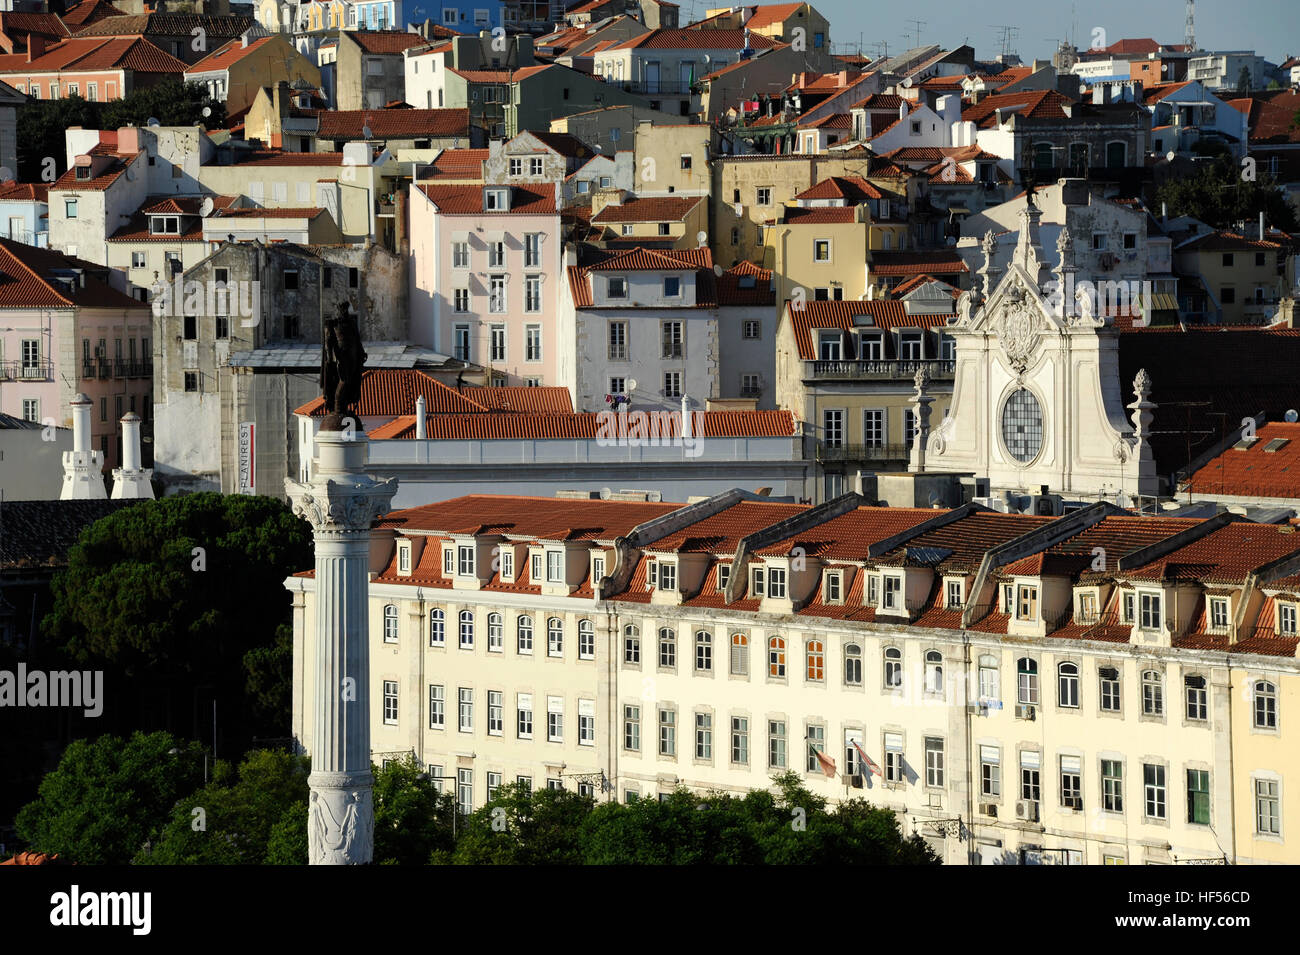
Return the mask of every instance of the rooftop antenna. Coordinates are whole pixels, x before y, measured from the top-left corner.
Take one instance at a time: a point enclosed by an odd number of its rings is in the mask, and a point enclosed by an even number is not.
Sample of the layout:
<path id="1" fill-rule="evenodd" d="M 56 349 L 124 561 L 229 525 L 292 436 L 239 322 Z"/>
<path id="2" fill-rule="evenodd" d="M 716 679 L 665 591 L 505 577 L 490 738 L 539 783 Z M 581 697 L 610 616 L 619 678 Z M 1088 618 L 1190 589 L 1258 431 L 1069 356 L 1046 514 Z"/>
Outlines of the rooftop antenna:
<path id="1" fill-rule="evenodd" d="M 1185 36 L 1185 43 L 1188 53 L 1195 53 L 1197 48 L 1196 44 L 1194 24 L 1195 6 L 1195 0 L 1187 0 L 1186 7 Z"/>
<path id="2" fill-rule="evenodd" d="M 913 18 L 905 21 L 913 26 L 913 30 L 903 35 L 913 37 L 913 46 L 918 49 L 921 45 L 922 28 L 928 24 L 928 22 Z"/>
<path id="3" fill-rule="evenodd" d="M 1020 29 L 1012 25 L 991 25 L 994 30 L 998 31 L 1000 38 L 1001 55 L 1004 61 L 1008 55 L 1012 52 L 1011 48 L 1012 42 L 1020 35 Z"/>

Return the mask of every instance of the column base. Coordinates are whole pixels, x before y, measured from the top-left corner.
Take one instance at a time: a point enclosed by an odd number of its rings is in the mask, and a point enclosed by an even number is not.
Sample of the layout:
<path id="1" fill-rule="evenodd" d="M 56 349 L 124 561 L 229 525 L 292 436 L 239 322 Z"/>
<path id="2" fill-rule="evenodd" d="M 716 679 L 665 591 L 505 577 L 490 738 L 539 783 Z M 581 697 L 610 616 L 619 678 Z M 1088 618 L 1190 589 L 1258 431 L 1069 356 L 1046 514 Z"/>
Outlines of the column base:
<path id="1" fill-rule="evenodd" d="M 312 772 L 307 779 L 310 787 L 308 828 L 309 846 L 309 863 L 313 865 L 358 865 L 372 863 L 374 818 L 373 797 L 373 776 L 369 771 L 340 773 L 330 772 Z"/>

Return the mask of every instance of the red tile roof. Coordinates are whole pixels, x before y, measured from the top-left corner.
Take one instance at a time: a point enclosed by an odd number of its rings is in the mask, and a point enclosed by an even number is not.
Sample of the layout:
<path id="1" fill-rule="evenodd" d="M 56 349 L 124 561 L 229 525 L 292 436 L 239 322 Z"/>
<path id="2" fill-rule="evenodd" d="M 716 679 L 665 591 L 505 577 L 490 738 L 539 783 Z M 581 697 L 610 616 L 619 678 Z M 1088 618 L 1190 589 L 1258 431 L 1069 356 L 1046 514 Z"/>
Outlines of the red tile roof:
<path id="1" fill-rule="evenodd" d="M 185 70 L 186 74 L 196 74 L 213 71 L 225 70 L 247 56 L 271 43 L 279 34 L 253 39 L 244 47 L 241 39 L 232 40 L 219 47 L 207 56 Z"/>
<path id="2" fill-rule="evenodd" d="M 125 11 L 119 9 L 105 0 L 84 0 L 63 14 L 62 19 L 64 23 L 73 28 L 85 25 L 107 16 L 116 16 L 125 15 Z"/>
<path id="3" fill-rule="evenodd" d="M 399 55 L 409 48 L 422 45 L 428 42 L 423 36 L 417 33 L 398 31 L 350 30 L 343 32 L 367 53 L 381 55 Z"/>
<path id="4" fill-rule="evenodd" d="M 747 32 L 743 29 L 718 30 L 714 29 L 659 29 L 622 42 L 612 49 L 663 49 L 740 50 L 746 46 Z M 768 49 L 776 45 L 775 41 L 761 34 L 748 32 L 749 49 Z"/>
<path id="5" fill-rule="evenodd" d="M 633 270 L 678 270 L 693 267 L 696 271 L 696 302 L 694 307 L 701 308 L 712 307 L 717 304 L 715 276 L 711 253 L 707 247 L 687 250 L 649 249 L 640 246 L 619 250 L 593 250 L 583 265 L 569 266 L 568 271 L 571 292 L 576 308 L 587 308 L 593 305 L 589 275 L 590 271 Z M 608 306 L 613 307 L 638 307 L 634 306 Z"/>
<path id="6" fill-rule="evenodd" d="M 1182 483 L 1180 489 L 1202 494 L 1273 498 L 1300 501 L 1300 423 L 1274 422 L 1258 427 L 1256 440 L 1245 449 L 1230 447 L 1207 462 Z"/>
<path id="7" fill-rule="evenodd" d="M 681 504 L 531 497 L 508 495 L 470 495 L 433 504 L 390 512 L 384 519 L 385 525 L 395 527 L 399 532 L 413 530 L 454 534 L 487 527 L 489 532 L 518 539 L 560 541 L 585 540 L 610 542 L 627 535 L 638 526 L 680 508 Z M 423 554 L 437 553 L 437 548 L 425 547 Z"/>
<path id="8" fill-rule="evenodd" d="M 809 122 L 802 122 L 798 124 L 798 129 L 817 129 L 821 128 L 843 130 L 851 129 L 851 116 L 846 113 L 829 113 L 816 120 Z"/>
<path id="9" fill-rule="evenodd" d="M 764 269 L 748 261 L 741 261 L 716 278 L 717 299 L 720 306 L 774 305 L 775 301 L 775 292 L 772 282 L 772 270 Z"/>
<path id="10" fill-rule="evenodd" d="M 567 133 L 555 132 L 540 130 L 528 130 L 528 134 L 558 154 L 569 158 L 582 159 L 595 155 L 594 150 L 586 143 L 577 137 Z"/>
<path id="11" fill-rule="evenodd" d="M 902 301 L 878 299 L 874 300 L 826 301 L 805 301 L 803 309 L 796 309 L 787 301 L 784 311 L 792 323 L 795 340 L 801 360 L 816 360 L 817 354 L 811 329 L 839 329 L 845 332 L 873 328 L 889 331 L 896 328 L 909 327 L 928 329 L 947 324 L 948 315 L 907 315 Z M 871 316 L 871 323 L 854 322 L 857 316 Z"/>
<path id="12" fill-rule="evenodd" d="M 69 36 L 70 32 L 58 15 L 51 13 L 42 13 L 7 11 L 0 13 L 0 32 L 12 39 L 34 34 L 50 39 L 56 39 Z"/>
<path id="13" fill-rule="evenodd" d="M 482 164 L 488 157 L 489 149 L 443 149 L 431 164 L 422 170 L 421 175 L 423 179 L 433 179 L 446 178 L 483 180 Z"/>
<path id="14" fill-rule="evenodd" d="M 131 15 L 113 15 L 102 18 L 73 30 L 80 37 L 100 36 L 195 37 L 194 29 L 202 30 L 208 45 L 213 48 L 229 40 L 240 36 L 256 23 L 255 18 L 245 15 L 232 15 L 224 16 L 182 13 L 143 13 Z"/>
<path id="15" fill-rule="evenodd" d="M 966 272 L 967 268 L 960 255 L 953 251 L 938 250 L 914 252 L 894 252 L 872 251 L 869 269 L 871 274 L 879 276 L 912 275 L 930 273 L 941 275 L 950 275 Z"/>
<path id="16" fill-rule="evenodd" d="M 274 150 L 254 150 L 247 152 L 238 152 L 232 155 L 234 164 L 242 166 L 341 166 L 343 162 L 343 152 L 316 152 L 312 153 L 294 152 L 286 152 Z"/>
<path id="17" fill-rule="evenodd" d="M 91 308 L 128 309 L 148 312 L 148 306 L 113 288 L 107 282 L 108 268 L 51 250 L 0 238 L 0 308 L 57 308 L 73 306 Z M 61 272 L 73 278 L 72 268 L 85 271 L 83 287 L 79 279 L 72 288 L 55 278 Z"/>
<path id="18" fill-rule="evenodd" d="M 558 213 L 553 188 L 546 186 L 511 186 L 511 207 L 507 210 L 484 210 L 484 189 L 477 185 L 419 185 L 418 189 L 444 214 L 457 215 L 473 214 L 494 216 L 515 214 L 520 215 L 542 215 Z"/>
<path id="19" fill-rule="evenodd" d="M 251 208 L 243 207 L 239 208 L 227 208 L 215 211 L 213 218 L 256 218 L 313 219 L 322 214 L 325 210 L 317 207 L 299 207 Z"/>
<path id="20" fill-rule="evenodd" d="M 423 109 L 402 108 L 377 110 L 319 110 L 317 138 L 335 140 L 341 139 L 362 140 L 364 127 L 369 126 L 372 138 L 381 139 L 395 138 L 408 139 L 469 137 L 469 109 Z"/>
<path id="21" fill-rule="evenodd" d="M 1179 580 L 1235 584 L 1241 584 L 1248 573 L 1273 560 L 1300 551 L 1300 536 L 1288 525 L 1268 525 L 1249 522 L 1238 522 L 1225 525 L 1139 568 L 1123 572 L 1123 578 L 1138 580 Z"/>
<path id="22" fill-rule="evenodd" d="M 1241 251 L 1280 251 L 1282 246 L 1275 242 L 1249 239 L 1239 234 L 1223 230 L 1203 234 L 1180 244 L 1175 247 L 1175 252 L 1197 251 L 1212 252 Z"/>
<path id="23" fill-rule="evenodd" d="M 417 398 L 423 396 L 429 414 L 482 414 L 507 410 L 532 414 L 567 414 L 573 411 L 568 389 L 560 387 L 501 387 L 463 386 L 457 390 L 418 369 L 367 369 L 362 376 L 360 399 L 355 410 L 363 417 L 411 416 L 415 411 Z M 321 418 L 325 414 L 323 397 L 318 397 L 294 410 L 295 414 Z"/>
<path id="24" fill-rule="evenodd" d="M 646 546 L 646 550 L 659 553 L 678 552 L 707 553 L 730 556 L 735 553 L 741 538 L 808 510 L 808 505 L 747 500 L 738 502 L 713 515 L 693 523 Z"/>
<path id="25" fill-rule="evenodd" d="M 753 14 L 745 23 L 745 27 L 751 30 L 758 30 L 784 24 L 786 20 L 798 14 L 804 3 L 789 3 L 787 4 L 765 4 L 752 7 Z"/>
<path id="26" fill-rule="evenodd" d="M 636 439 L 639 419 L 629 415 L 625 432 L 622 416 L 613 416 L 608 412 L 584 412 L 568 414 L 430 414 L 426 416 L 426 432 L 430 440 L 592 440 L 607 434 Z M 792 437 L 796 434 L 794 415 L 787 411 L 695 411 L 692 420 L 692 434 L 702 438 L 766 437 Z M 415 436 L 415 416 L 407 413 L 369 433 L 373 440 L 413 440 Z M 659 439 L 677 439 L 680 435 L 680 415 L 665 413 L 665 418 L 650 418 Z"/>
<path id="27" fill-rule="evenodd" d="M 1070 105 L 1072 101 L 1055 90 L 1039 90 L 986 96 L 977 103 L 966 107 L 962 114 L 962 120 L 975 123 L 980 128 L 992 129 L 997 126 L 997 110 L 1003 110 L 1004 118 L 1014 111 L 1016 115 L 1036 120 L 1065 121 L 1069 120 L 1063 107 Z"/>
<path id="28" fill-rule="evenodd" d="M 814 200 L 841 199 L 847 200 L 850 204 L 864 201 L 868 199 L 881 199 L 884 195 L 868 181 L 856 175 L 830 176 L 794 197 L 797 201 Z"/>
<path id="29" fill-rule="evenodd" d="M 855 206 L 808 207 L 784 207 L 782 215 L 784 224 L 837 224 L 852 223 L 858 220 L 858 211 Z"/>
<path id="30" fill-rule="evenodd" d="M 754 556 L 787 556 L 796 547 L 801 547 L 806 555 L 832 561 L 858 561 L 867 559 L 869 547 L 943 513 L 933 509 L 894 507 L 859 507 L 815 526 L 758 549 Z"/>
<path id="31" fill-rule="evenodd" d="M 48 202 L 49 183 L 28 184 L 15 181 L 10 181 L 0 185 L 0 201 L 25 201 Z"/>
<path id="32" fill-rule="evenodd" d="M 182 74 L 187 70 L 186 64 L 141 37 L 99 38 L 73 37 L 47 47 L 44 53 L 29 62 L 25 53 L 0 55 L 0 74 L 16 74 L 27 75 L 63 71 L 90 72 L 104 70 L 126 70 L 143 73 Z"/>
<path id="33" fill-rule="evenodd" d="M 669 196 L 640 198 L 630 197 L 624 199 L 620 205 L 606 205 L 600 212 L 593 216 L 591 221 L 596 224 L 633 222 L 682 221 L 704 201 L 704 197 Z"/>

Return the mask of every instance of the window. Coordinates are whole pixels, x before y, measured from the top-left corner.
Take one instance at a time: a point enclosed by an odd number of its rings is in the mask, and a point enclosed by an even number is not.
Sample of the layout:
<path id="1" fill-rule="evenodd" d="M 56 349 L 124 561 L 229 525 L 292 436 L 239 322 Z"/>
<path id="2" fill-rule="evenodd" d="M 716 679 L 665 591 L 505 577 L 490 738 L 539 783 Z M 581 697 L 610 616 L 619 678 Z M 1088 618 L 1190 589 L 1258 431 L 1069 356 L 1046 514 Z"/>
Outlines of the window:
<path id="1" fill-rule="evenodd" d="M 1207 717 L 1207 682 L 1203 676 L 1188 676 L 1184 678 L 1186 698 L 1186 719 L 1194 721 L 1205 721 Z"/>
<path id="2" fill-rule="evenodd" d="M 869 447 L 883 447 L 885 438 L 885 413 L 883 409 L 866 409 L 864 413 L 864 444 Z"/>
<path id="3" fill-rule="evenodd" d="M 386 725 L 396 725 L 398 721 L 398 683 L 394 681 L 383 681 L 383 720 Z"/>
<path id="4" fill-rule="evenodd" d="M 1036 705 L 1039 701 L 1038 666 L 1036 661 L 1030 658 L 1020 658 L 1017 663 L 1018 687 L 1017 701 L 1022 704 Z"/>
<path id="5" fill-rule="evenodd" d="M 612 276 L 607 279 L 607 298 L 627 298 L 627 280 L 623 277 Z"/>
<path id="6" fill-rule="evenodd" d="M 627 361 L 627 321 L 610 321 L 608 328 L 608 358 L 612 361 Z"/>
<path id="7" fill-rule="evenodd" d="M 1295 636 L 1297 632 L 1297 609 L 1295 604 L 1287 603 L 1278 603 L 1278 628 L 1280 636 Z"/>
<path id="8" fill-rule="evenodd" d="M 1060 756 L 1060 795 L 1062 808 L 1079 810 L 1083 808 L 1081 781 L 1081 758 L 1076 756 Z"/>
<path id="9" fill-rule="evenodd" d="M 892 783 L 904 783 L 903 738 L 902 734 L 884 733 L 885 754 L 885 781 Z"/>
<path id="10" fill-rule="evenodd" d="M 767 572 L 767 597 L 783 599 L 787 596 L 786 586 L 787 570 L 782 567 L 768 567 Z"/>
<path id="11" fill-rule="evenodd" d="M 660 708 L 658 712 L 659 716 L 659 756 L 676 756 L 676 714 L 674 710 L 666 708 Z"/>
<path id="12" fill-rule="evenodd" d="M 825 677 L 825 656 L 823 642 L 816 640 L 812 640 L 807 644 L 806 655 L 806 677 L 808 681 L 822 682 Z"/>
<path id="13" fill-rule="evenodd" d="M 74 198 L 65 200 L 65 217 L 69 219 L 73 219 L 77 218 L 78 200 Z"/>
<path id="14" fill-rule="evenodd" d="M 383 633 L 385 642 L 397 642 L 398 638 L 398 627 L 399 623 L 398 612 L 398 608 L 394 605 L 385 605 L 383 615 Z"/>
<path id="15" fill-rule="evenodd" d="M 993 655 L 986 654 L 979 657 L 978 666 L 978 688 L 980 702 L 1000 700 L 999 671 L 997 658 Z"/>
<path id="16" fill-rule="evenodd" d="M 664 277 L 664 296 L 668 298 L 673 298 L 680 297 L 680 277 Z"/>
<path id="17" fill-rule="evenodd" d="M 468 242 L 453 242 L 452 247 L 453 256 L 452 263 L 454 269 L 467 269 L 471 266 L 469 259 L 470 255 Z"/>
<path id="18" fill-rule="evenodd" d="M 930 650 L 925 653 L 924 665 L 925 669 L 925 692 L 934 695 L 944 695 L 942 655 L 938 650 Z"/>
<path id="19" fill-rule="evenodd" d="M 860 646 L 856 644 L 847 644 L 844 649 L 845 658 L 844 681 L 846 685 L 857 686 L 862 685 L 862 651 Z"/>
<path id="20" fill-rule="evenodd" d="M 1022 585 L 1018 586 L 1017 615 L 1017 620 L 1035 620 L 1037 616 L 1037 598 L 1038 594 L 1036 586 Z"/>
<path id="21" fill-rule="evenodd" d="M 517 695 L 517 737 L 523 739 L 531 739 L 533 735 L 533 708 L 531 694 L 521 694 Z"/>
<path id="22" fill-rule="evenodd" d="M 472 649 L 474 642 L 474 616 L 472 611 L 466 610 L 462 610 L 459 616 L 459 646 L 463 649 Z"/>
<path id="23" fill-rule="evenodd" d="M 466 324 L 456 324 L 453 330 L 453 340 L 454 356 L 459 360 L 466 362 L 470 361 L 470 326 Z"/>
<path id="24" fill-rule="evenodd" d="M 751 568 L 751 575 L 750 590 L 751 596 L 763 596 L 764 594 L 766 575 L 765 568 L 759 566 Z"/>
<path id="25" fill-rule="evenodd" d="M 784 638 L 778 637 L 771 637 L 768 641 L 768 655 L 769 677 L 778 678 L 784 678 L 786 674 L 786 660 L 785 656 L 786 644 Z"/>
<path id="26" fill-rule="evenodd" d="M 842 357 L 842 333 L 838 331 L 820 331 L 818 337 L 819 348 L 818 353 L 819 360 L 826 361 L 839 361 Z"/>
<path id="27" fill-rule="evenodd" d="M 746 340 L 757 340 L 761 339 L 761 321 L 757 320 L 747 320 L 743 322 L 742 331 L 742 338 Z"/>
<path id="28" fill-rule="evenodd" d="M 579 699 L 578 740 L 579 745 L 595 746 L 595 701 Z"/>
<path id="29" fill-rule="evenodd" d="M 785 769 L 787 764 L 787 752 L 786 723 L 782 721 L 768 721 L 768 768 Z"/>
<path id="30" fill-rule="evenodd" d="M 517 654 L 531 654 L 533 647 L 533 624 L 530 616 L 525 615 L 519 617 L 517 621 Z"/>
<path id="31" fill-rule="evenodd" d="M 458 731 L 464 733 L 473 733 L 473 688 L 458 688 Z"/>
<path id="32" fill-rule="evenodd" d="M 959 580 L 949 580 L 946 584 L 946 603 L 948 608 L 952 609 L 961 608 L 963 603 L 963 582 Z"/>
<path id="33" fill-rule="evenodd" d="M 497 791 L 500 787 L 502 782 L 502 774 L 495 772 L 486 772 L 486 799 L 490 802 L 494 799 Z"/>
<path id="34" fill-rule="evenodd" d="M 926 782 L 926 787 L 940 788 L 944 787 L 944 743 L 942 739 L 930 737 L 926 737 L 924 741 L 925 754 Z"/>
<path id="35" fill-rule="evenodd" d="M 505 313 L 507 309 L 506 284 L 506 275 L 490 275 L 489 280 L 489 311 L 493 313 Z"/>
<path id="36" fill-rule="evenodd" d="M 806 768 L 807 772 L 816 772 L 821 770 L 821 764 L 817 754 L 824 753 L 825 743 L 825 727 L 817 725 L 808 725 L 807 730 L 808 751 Z"/>
<path id="37" fill-rule="evenodd" d="M 640 664 L 640 638 L 639 629 L 633 625 L 626 625 L 624 629 L 624 663 L 635 664 Z"/>
<path id="38" fill-rule="evenodd" d="M 707 631 L 698 631 L 695 635 L 695 668 L 697 672 L 712 672 L 712 635 Z"/>
<path id="39" fill-rule="evenodd" d="M 430 620 L 430 624 L 429 643 L 431 647 L 440 647 L 445 646 L 445 614 L 443 610 L 435 608 L 431 611 Z"/>
<path id="40" fill-rule="evenodd" d="M 1149 716 L 1163 716 L 1163 677 L 1159 671 L 1147 670 L 1142 673 L 1142 692 L 1143 714 Z"/>
<path id="41" fill-rule="evenodd" d="M 1228 630 L 1229 621 L 1228 616 L 1229 604 L 1227 598 L 1217 598 L 1211 597 L 1209 601 L 1209 625 L 1212 630 L 1220 632 Z"/>
<path id="42" fill-rule="evenodd" d="M 488 691 L 488 735 L 502 735 L 503 729 L 503 693 L 499 691 Z"/>
<path id="43" fill-rule="evenodd" d="M 672 668 L 676 667 L 675 644 L 675 631 L 669 628 L 661 628 L 658 633 L 658 665 L 662 668 Z"/>
<path id="44" fill-rule="evenodd" d="M 463 815 L 469 815 L 473 809 L 473 769 L 457 769 L 457 809 Z"/>
<path id="45" fill-rule="evenodd" d="M 547 742 L 563 742 L 563 698 L 547 696 Z"/>
<path id="46" fill-rule="evenodd" d="M 659 568 L 657 588 L 662 591 L 673 592 L 677 590 L 676 584 L 677 574 L 677 564 L 670 562 L 659 562 Z"/>
<path id="47" fill-rule="evenodd" d="M 488 652 L 501 652 L 503 648 L 503 636 L 504 630 L 502 614 L 493 612 L 488 615 Z"/>
<path id="48" fill-rule="evenodd" d="M 826 572 L 823 588 L 824 592 L 824 600 L 828 603 L 840 603 L 842 600 L 842 575 L 837 572 Z"/>
<path id="49" fill-rule="evenodd" d="M 1143 768 L 1144 786 L 1144 805 L 1146 817 L 1152 819 L 1166 819 L 1166 771 L 1164 765 L 1150 764 L 1144 764 Z"/>
<path id="50" fill-rule="evenodd" d="M 429 725 L 431 729 L 442 729 L 445 724 L 445 690 L 443 685 L 429 685 Z"/>
<path id="51" fill-rule="evenodd" d="M 626 705 L 623 707 L 624 713 L 624 748 L 629 751 L 640 752 L 640 707 L 635 705 Z"/>
<path id="52" fill-rule="evenodd" d="M 657 575 L 659 562 L 652 560 L 647 562 L 647 579 L 650 587 L 657 587 L 658 583 Z"/>
<path id="53" fill-rule="evenodd" d="M 1065 662 L 1058 665 L 1058 705 L 1062 707 L 1079 708 L 1079 669 L 1077 664 L 1070 662 Z"/>
<path id="54" fill-rule="evenodd" d="M 997 746 L 980 745 L 980 791 L 983 796 L 996 798 L 1001 796 L 1000 750 Z"/>
<path id="55" fill-rule="evenodd" d="M 665 372 L 663 379 L 664 383 L 663 388 L 663 393 L 665 397 L 674 398 L 680 398 L 682 395 L 682 373 L 678 371 Z"/>
<path id="56" fill-rule="evenodd" d="M 1210 825 L 1210 780 L 1209 771 L 1190 769 L 1186 771 L 1187 781 L 1187 823 Z"/>
<path id="57" fill-rule="evenodd" d="M 743 633 L 734 633 L 731 638 L 730 659 L 730 673 L 734 675 L 748 675 L 748 636 Z"/>
<path id="58" fill-rule="evenodd" d="M 561 618 L 552 617 L 547 620 L 547 634 L 548 656 L 553 657 L 563 657 L 563 624 Z"/>
<path id="59" fill-rule="evenodd" d="M 550 583 L 560 583 L 564 581 L 564 554 L 560 551 L 548 551 L 546 554 L 546 580 Z"/>
<path id="60" fill-rule="evenodd" d="M 770 206 L 772 203 L 772 191 L 771 187 L 760 187 L 756 189 L 756 205 L 763 206 Z"/>
<path id="61" fill-rule="evenodd" d="M 1036 802 L 1041 800 L 1041 779 L 1040 775 L 1041 755 L 1036 751 L 1022 751 L 1020 755 L 1021 781 L 1021 799 Z"/>
<path id="62" fill-rule="evenodd" d="M 1102 759 L 1101 764 L 1102 791 L 1103 809 L 1112 812 L 1123 812 L 1123 765 L 1120 761 Z"/>
<path id="63" fill-rule="evenodd" d="M 509 189 L 487 189 L 485 192 L 485 211 L 508 211 L 509 207 Z"/>
<path id="64" fill-rule="evenodd" d="M 468 289 L 460 288 L 454 290 L 454 311 L 458 313 L 467 313 L 469 310 L 469 298 L 470 294 Z M 502 325 L 503 333 L 503 343 L 504 341 L 504 328 Z M 504 360 L 504 352 L 502 358 L 496 360 Z M 468 343 L 466 343 L 466 348 L 468 348 Z"/>
<path id="65" fill-rule="evenodd" d="M 895 647 L 887 647 L 884 651 L 884 685 L 885 689 L 901 688 L 903 684 L 902 661 L 902 653 L 900 649 Z"/>
<path id="66" fill-rule="evenodd" d="M 695 759 L 712 760 L 712 715 L 707 713 L 696 713 L 695 718 Z"/>
<path id="67" fill-rule="evenodd" d="M 1159 594 L 1143 593 L 1139 595 L 1139 625 L 1141 629 L 1148 630 L 1160 629 L 1161 621 L 1161 598 Z"/>
<path id="68" fill-rule="evenodd" d="M 749 765 L 749 745 L 748 718 L 732 717 L 731 722 L 731 763 L 739 765 Z"/>
<path id="69" fill-rule="evenodd" d="M 530 176 L 539 176 L 543 175 L 543 157 L 530 157 L 529 161 L 530 171 Z"/>
<path id="70" fill-rule="evenodd" d="M 515 158 L 513 157 L 509 159 L 509 175 L 512 177 L 517 177 L 523 175 L 523 162 L 522 158 Z"/>
<path id="71" fill-rule="evenodd" d="M 473 545 L 459 545 L 457 549 L 458 571 L 458 576 L 475 576 L 476 570 L 475 549 Z"/>
<path id="72" fill-rule="evenodd" d="M 1100 707 L 1102 711 L 1118 712 L 1121 708 L 1121 695 L 1118 669 L 1113 667 L 1100 667 L 1098 671 L 1099 679 L 1099 693 Z"/>
<path id="73" fill-rule="evenodd" d="M 1279 781 L 1272 779 L 1256 779 L 1254 783 L 1256 815 L 1256 833 L 1266 835 L 1280 835 L 1280 802 Z"/>
<path id="74" fill-rule="evenodd" d="M 813 242 L 814 250 L 814 261 L 820 263 L 829 263 L 831 259 L 831 244 L 829 239 L 818 239 Z"/>
<path id="75" fill-rule="evenodd" d="M 662 351 L 661 357 L 667 359 L 680 359 L 684 356 L 683 335 L 683 323 L 679 321 L 663 321 L 661 325 Z"/>
<path id="76" fill-rule="evenodd" d="M 594 660 L 594 628 L 591 620 L 581 620 L 578 625 L 578 653 L 579 659 Z"/>
<path id="77" fill-rule="evenodd" d="M 1276 687 L 1273 683 L 1261 680 L 1253 683 L 1253 724 L 1255 728 L 1264 729 L 1277 729 L 1277 692 Z"/>
<path id="78" fill-rule="evenodd" d="M 829 448 L 837 448 L 842 446 L 844 437 L 843 420 L 844 411 L 837 409 L 828 409 L 823 411 L 823 444 Z"/>

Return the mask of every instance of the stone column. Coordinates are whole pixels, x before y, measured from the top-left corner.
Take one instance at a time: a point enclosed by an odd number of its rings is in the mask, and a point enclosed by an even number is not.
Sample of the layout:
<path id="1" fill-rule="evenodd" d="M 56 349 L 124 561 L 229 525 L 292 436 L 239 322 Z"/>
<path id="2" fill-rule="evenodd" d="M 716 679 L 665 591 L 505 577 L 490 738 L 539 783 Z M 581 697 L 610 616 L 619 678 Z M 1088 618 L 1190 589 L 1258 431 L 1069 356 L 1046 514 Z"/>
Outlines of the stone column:
<path id="1" fill-rule="evenodd" d="M 312 724 L 309 818 L 309 863 L 315 865 L 367 864 L 372 861 L 374 817 L 370 765 L 370 682 L 368 648 L 368 579 L 371 526 L 387 510 L 398 486 L 395 478 L 378 482 L 363 473 L 368 460 L 368 441 L 363 432 L 323 430 L 317 434 L 310 482 L 284 481 L 295 513 L 311 522 L 314 529 L 316 607 L 314 645 L 305 663 L 314 671 L 314 697 L 304 718 Z"/>

